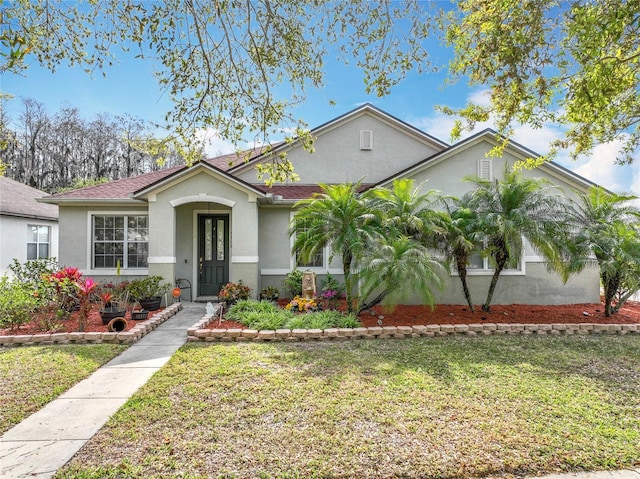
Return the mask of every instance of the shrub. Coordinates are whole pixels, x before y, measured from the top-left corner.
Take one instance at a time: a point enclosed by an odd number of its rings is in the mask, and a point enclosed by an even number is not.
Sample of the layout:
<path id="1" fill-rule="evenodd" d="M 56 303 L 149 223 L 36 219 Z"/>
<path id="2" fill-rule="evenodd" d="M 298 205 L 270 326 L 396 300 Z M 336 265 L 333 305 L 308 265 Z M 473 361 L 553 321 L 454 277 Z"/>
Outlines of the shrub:
<path id="1" fill-rule="evenodd" d="M 291 318 L 291 314 L 281 310 L 278 310 L 269 312 L 255 311 L 246 311 L 236 320 L 244 325 L 253 329 L 264 330 L 273 330 L 282 328 L 287 322 Z"/>
<path id="2" fill-rule="evenodd" d="M 39 289 L 43 282 L 47 282 L 46 278 L 58 270 L 58 264 L 56 258 L 50 258 L 25 261 L 27 262 L 21 264 L 18 260 L 14 258 L 12 264 L 8 266 L 14 276 L 14 280 L 26 286 L 28 285 L 34 289 Z"/>
<path id="3" fill-rule="evenodd" d="M 5 277 L 0 278 L 0 290 L 3 292 L 0 295 L 0 327 L 5 328 L 10 327 L 12 329 L 31 320 L 33 314 L 37 309 L 41 303 L 34 291 L 29 285 L 25 286 L 18 281 L 12 281 Z"/>
<path id="4" fill-rule="evenodd" d="M 290 297 L 302 296 L 302 279 L 304 274 L 301 270 L 295 269 L 288 274 L 283 282 L 285 290 L 286 290 L 290 293 Z"/>
<path id="5" fill-rule="evenodd" d="M 331 291 L 335 292 L 338 298 L 343 296 L 345 291 L 344 285 L 337 280 L 328 272 L 322 282 L 321 292 L 323 293 Z"/>
<path id="6" fill-rule="evenodd" d="M 247 286 L 243 284 L 242 279 L 237 283 L 229 282 L 222 288 L 218 294 L 218 299 L 229 304 L 234 304 L 240 300 L 245 300 L 249 298 L 250 293 L 251 289 Z"/>
<path id="7" fill-rule="evenodd" d="M 229 309 L 225 315 L 227 319 L 238 320 L 248 313 L 253 312 L 271 313 L 280 310 L 277 306 L 268 301 L 260 301 L 245 299 L 247 300 L 241 300 L 236 303 Z"/>
<path id="8" fill-rule="evenodd" d="M 342 328 L 357 328 L 362 326 L 361 322 L 360 322 L 355 314 L 351 314 L 343 315 L 345 314 L 340 314 L 335 323 L 335 327 Z"/>
<path id="9" fill-rule="evenodd" d="M 146 276 L 148 277 L 133 280 L 127 285 L 127 289 L 131 298 L 137 300 L 157 297 L 161 296 L 167 292 L 170 286 L 168 283 L 162 284 L 163 278 L 158 275 Z"/>

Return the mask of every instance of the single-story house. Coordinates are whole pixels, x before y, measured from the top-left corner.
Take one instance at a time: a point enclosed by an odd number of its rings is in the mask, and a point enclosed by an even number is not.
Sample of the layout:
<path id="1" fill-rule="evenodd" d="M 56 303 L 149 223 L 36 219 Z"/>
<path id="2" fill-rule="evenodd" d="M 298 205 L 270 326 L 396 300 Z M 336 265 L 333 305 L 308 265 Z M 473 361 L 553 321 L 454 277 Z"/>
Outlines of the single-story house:
<path id="1" fill-rule="evenodd" d="M 80 267 L 84 274 L 98 279 L 114 277 L 118 261 L 123 279 L 154 273 L 168 279 L 185 278 L 191 282 L 194 298 L 212 298 L 227 281 L 242 281 L 253 289 L 254 295 L 267 286 L 282 287 L 282 279 L 297 266 L 288 231 L 296 202 L 319 191 L 318 183 L 336 184 L 361 180 L 367 185 L 389 185 L 397 178 L 414 178 L 415 184 L 447 194 L 460 196 L 473 187 L 463 177 L 477 174 L 490 178 L 508 163 L 538 155 L 512 141 L 501 159 L 489 158 L 485 154 L 497 144 L 495 131 L 486 130 L 451 146 L 368 103 L 311 130 L 316 139 L 314 154 L 307 153 L 297 142 L 275 145 L 275 153 L 286 152 L 300 178 L 299 182 L 266 186 L 257 177 L 255 166 L 269 158 L 257 149 L 244 161 L 233 154 L 202 161 L 190 167 L 177 167 L 50 196 L 40 201 L 58 205 L 60 213 L 60 260 L 64 265 Z M 543 260 L 528 246 L 517 268 L 504 272 L 494 296 L 494 303 L 549 304 L 599 302 L 598 268 L 588 268 L 565 285 L 556 274 L 548 272 Z M 537 169 L 524 174 L 548 178 L 569 195 L 584 191 L 593 183 L 556 164 L 547 163 Z M 474 301 L 482 303 L 493 271 L 487 262 L 480 261 L 471 266 L 469 281 Z M 328 248 L 310 264 L 298 267 L 323 275 L 328 272 L 341 279 L 340 258 L 331 259 Z M 457 275 L 452 271 L 439 302 L 458 305 L 465 302 Z"/>
<path id="2" fill-rule="evenodd" d="M 8 268 L 16 258 L 21 264 L 28 260 L 58 257 L 58 206 L 51 204 L 40 203 L 36 200 L 48 194 L 0 175 L 0 276 L 12 274 Z"/>

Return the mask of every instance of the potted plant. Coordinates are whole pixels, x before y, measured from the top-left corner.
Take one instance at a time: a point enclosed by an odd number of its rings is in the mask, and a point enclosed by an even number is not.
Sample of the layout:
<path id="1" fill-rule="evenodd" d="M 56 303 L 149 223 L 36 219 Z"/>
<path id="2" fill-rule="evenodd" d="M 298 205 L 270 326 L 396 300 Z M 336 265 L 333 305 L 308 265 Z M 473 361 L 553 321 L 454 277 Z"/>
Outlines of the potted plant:
<path id="1" fill-rule="evenodd" d="M 147 319 L 149 312 L 149 310 L 145 309 L 143 309 L 139 302 L 136 302 L 133 307 L 132 311 L 131 312 L 131 319 L 136 321 L 145 320 Z"/>
<path id="2" fill-rule="evenodd" d="M 128 289 L 130 296 L 140 304 L 141 308 L 149 311 L 153 311 L 159 309 L 162 301 L 162 295 L 168 291 L 169 285 L 162 283 L 163 279 L 161 276 L 155 275 L 144 278 L 132 280 L 129 284 Z"/>
<path id="3" fill-rule="evenodd" d="M 218 301 L 226 303 L 227 306 L 231 306 L 240 300 L 248 299 L 251 289 L 247 286 L 243 284 L 242 279 L 237 283 L 229 282 L 222 288 L 218 294 Z"/>
<path id="4" fill-rule="evenodd" d="M 261 290 L 260 293 L 260 299 L 263 300 L 275 302 L 278 300 L 279 296 L 279 289 L 273 286 L 268 286 L 268 287 Z"/>
<path id="5" fill-rule="evenodd" d="M 104 325 L 108 325 L 112 319 L 125 316 L 127 309 L 129 295 L 126 284 L 122 284 L 114 285 L 109 283 L 101 286 L 99 296 L 102 305 L 99 312 Z"/>

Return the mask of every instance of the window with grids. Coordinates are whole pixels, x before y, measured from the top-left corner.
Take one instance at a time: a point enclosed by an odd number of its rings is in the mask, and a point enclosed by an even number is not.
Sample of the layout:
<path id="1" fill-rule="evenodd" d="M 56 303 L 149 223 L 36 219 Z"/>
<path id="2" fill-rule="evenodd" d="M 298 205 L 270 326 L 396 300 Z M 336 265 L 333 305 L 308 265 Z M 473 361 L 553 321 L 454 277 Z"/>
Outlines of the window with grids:
<path id="1" fill-rule="evenodd" d="M 119 262 L 122 268 L 146 268 L 148 255 L 148 216 L 144 215 L 93 215 L 92 220 L 93 244 L 93 268 L 115 268 Z"/>
<path id="2" fill-rule="evenodd" d="M 50 249 L 50 227 L 41 225 L 28 225 L 27 257 L 27 260 L 34 260 L 48 258 Z"/>
<path id="3" fill-rule="evenodd" d="M 324 267 L 325 248 L 321 248 L 313 257 L 311 257 L 309 262 L 306 263 L 300 260 L 296 252 L 295 256 L 295 264 L 297 268 L 320 268 Z M 300 225 L 300 220 L 295 219 L 298 224 L 296 230 L 299 232 L 306 231 L 307 229 L 304 225 Z"/>

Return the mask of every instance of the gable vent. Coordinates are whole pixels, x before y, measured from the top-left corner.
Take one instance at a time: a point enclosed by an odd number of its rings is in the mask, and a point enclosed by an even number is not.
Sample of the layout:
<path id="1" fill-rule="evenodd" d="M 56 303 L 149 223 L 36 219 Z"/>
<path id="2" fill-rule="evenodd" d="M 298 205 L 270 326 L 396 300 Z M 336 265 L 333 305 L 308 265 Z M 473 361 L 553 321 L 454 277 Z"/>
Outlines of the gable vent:
<path id="1" fill-rule="evenodd" d="M 484 180 L 492 181 L 492 160 L 484 158 L 478 160 L 478 177 Z"/>
<path id="2" fill-rule="evenodd" d="M 363 150 L 372 150 L 373 148 L 373 131 L 371 130 L 361 130 L 360 133 L 360 149 Z"/>

